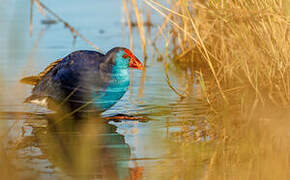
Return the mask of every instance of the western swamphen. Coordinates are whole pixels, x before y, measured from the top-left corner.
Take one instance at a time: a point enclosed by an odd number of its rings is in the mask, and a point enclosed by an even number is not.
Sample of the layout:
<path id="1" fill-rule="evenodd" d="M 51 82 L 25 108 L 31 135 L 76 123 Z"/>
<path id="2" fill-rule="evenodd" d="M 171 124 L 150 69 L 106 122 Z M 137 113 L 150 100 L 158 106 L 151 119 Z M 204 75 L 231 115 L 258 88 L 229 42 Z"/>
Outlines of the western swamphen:
<path id="1" fill-rule="evenodd" d="M 40 75 L 23 78 L 20 82 L 27 84 L 34 85 L 31 96 L 30 96 L 24 101 L 27 103 L 34 103 L 49 108 L 47 109 L 58 110 L 62 107 L 66 107 L 66 110 L 70 111 L 91 112 L 101 112 L 106 110 L 116 103 L 125 93 L 127 90 L 130 82 L 128 68 L 133 68 L 141 70 L 143 69 L 142 63 L 136 58 L 130 50 L 120 47 L 116 47 L 104 54 L 95 51 L 83 50 L 73 52 L 65 57 L 57 60 L 49 65 Z"/>

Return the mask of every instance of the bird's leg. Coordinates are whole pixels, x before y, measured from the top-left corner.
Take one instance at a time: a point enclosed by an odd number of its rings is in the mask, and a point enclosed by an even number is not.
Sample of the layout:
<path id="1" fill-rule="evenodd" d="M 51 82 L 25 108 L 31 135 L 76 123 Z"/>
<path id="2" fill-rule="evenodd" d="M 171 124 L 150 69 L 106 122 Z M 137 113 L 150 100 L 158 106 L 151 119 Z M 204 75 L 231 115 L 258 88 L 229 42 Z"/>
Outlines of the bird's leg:
<path id="1" fill-rule="evenodd" d="M 106 117 L 104 117 L 105 120 L 109 120 L 118 121 L 125 120 L 129 121 L 131 120 L 144 122 L 148 121 L 148 119 L 144 117 L 140 116 L 136 116 L 124 114 L 117 114 L 112 116 Z"/>

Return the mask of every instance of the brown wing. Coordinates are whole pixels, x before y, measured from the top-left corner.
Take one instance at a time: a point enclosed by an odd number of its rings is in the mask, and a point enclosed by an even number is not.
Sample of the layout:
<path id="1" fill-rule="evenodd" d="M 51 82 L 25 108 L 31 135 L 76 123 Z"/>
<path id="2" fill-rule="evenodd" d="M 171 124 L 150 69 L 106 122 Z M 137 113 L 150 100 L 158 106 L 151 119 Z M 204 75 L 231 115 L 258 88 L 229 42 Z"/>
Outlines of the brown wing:
<path id="1" fill-rule="evenodd" d="M 39 83 L 41 81 L 42 77 L 43 77 L 55 67 L 63 58 L 59 58 L 61 59 L 58 59 L 50 64 L 41 72 L 37 75 L 35 76 L 31 76 L 25 77 L 20 80 L 20 82 L 24 84 L 35 85 Z"/>

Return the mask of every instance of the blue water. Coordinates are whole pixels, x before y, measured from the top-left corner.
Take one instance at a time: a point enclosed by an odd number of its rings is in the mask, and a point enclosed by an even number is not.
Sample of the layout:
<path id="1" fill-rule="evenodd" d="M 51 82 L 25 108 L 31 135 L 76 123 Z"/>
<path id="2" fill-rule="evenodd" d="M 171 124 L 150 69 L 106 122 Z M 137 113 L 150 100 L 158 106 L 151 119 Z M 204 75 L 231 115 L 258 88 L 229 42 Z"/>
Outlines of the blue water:
<path id="1" fill-rule="evenodd" d="M 18 83 L 21 77 L 37 74 L 49 64 L 57 59 L 65 56 L 75 50 L 85 49 L 92 50 L 95 49 L 78 37 L 75 42 L 69 30 L 59 23 L 49 25 L 41 24 L 42 20 L 52 19 L 50 15 L 43 16 L 35 6 L 33 13 L 33 34 L 30 38 L 29 23 L 30 5 L 27 0 L 3 0 L 0 5 L 0 113 L 1 120 L 0 128 L 8 151 L 17 144 L 16 153 L 18 157 L 13 161 L 22 170 L 18 172 L 19 176 L 29 176 L 47 179 L 61 177 L 65 179 L 73 177 L 103 178 L 113 176 L 122 179 L 134 172 L 141 171 L 142 176 L 146 177 L 156 165 L 167 158 L 168 150 L 167 140 L 169 131 L 175 132 L 181 130 L 180 126 L 168 126 L 169 122 L 182 121 L 185 117 L 190 120 L 197 118 L 204 118 L 203 111 L 197 109 L 202 106 L 198 100 L 192 99 L 184 102 L 169 88 L 165 77 L 163 64 L 156 61 L 157 56 L 149 45 L 148 52 L 149 56 L 146 66 L 146 71 L 130 71 L 131 83 L 129 89 L 122 99 L 109 110 L 103 113 L 102 116 L 108 116 L 120 113 L 146 116 L 150 120 L 146 122 L 134 121 L 125 121 L 104 123 L 86 122 L 82 125 L 86 127 L 93 127 L 91 131 L 84 131 L 80 128 L 64 129 L 52 132 L 54 141 L 47 140 L 50 131 L 47 127 L 47 119 L 43 116 L 52 112 L 40 107 L 21 103 L 31 93 L 31 87 Z M 129 32 L 125 22 L 125 16 L 122 10 L 122 1 L 112 0 L 103 1 L 87 0 L 80 1 L 74 0 L 67 1 L 47 0 L 42 2 L 68 22 L 87 38 L 105 52 L 116 46 L 129 47 Z M 68 154 L 73 150 L 78 152 L 83 150 L 79 144 L 84 138 L 87 146 L 92 148 L 94 153 L 85 153 L 83 159 L 89 159 L 88 164 L 102 164 L 116 170 L 112 172 L 103 167 L 98 167 L 96 171 L 89 171 L 81 170 L 81 167 L 74 171 L 64 166 L 70 164 L 69 158 L 61 158 L 61 152 Z M 172 84 L 179 90 L 186 90 L 186 71 L 178 76 L 171 75 Z M 140 39 L 138 35 L 138 29 L 133 28 L 134 42 L 134 53 L 140 60 L 144 59 Z M 160 24 L 161 18 L 156 14 L 151 13 L 153 24 Z M 194 95 L 198 97 L 201 93 L 198 85 L 194 84 Z M 57 143 L 63 144 L 67 148 L 53 147 Z M 151 33 L 155 35 L 158 27 L 154 26 Z M 82 157 L 83 153 L 78 153 L 75 157 Z M 91 132 L 90 136 L 86 136 L 86 132 Z M 93 135 L 93 139 L 85 139 Z M 139 1 L 141 7 L 145 6 Z M 159 47 L 163 47 L 162 41 Z M 102 152 L 98 155 L 90 155 Z"/>

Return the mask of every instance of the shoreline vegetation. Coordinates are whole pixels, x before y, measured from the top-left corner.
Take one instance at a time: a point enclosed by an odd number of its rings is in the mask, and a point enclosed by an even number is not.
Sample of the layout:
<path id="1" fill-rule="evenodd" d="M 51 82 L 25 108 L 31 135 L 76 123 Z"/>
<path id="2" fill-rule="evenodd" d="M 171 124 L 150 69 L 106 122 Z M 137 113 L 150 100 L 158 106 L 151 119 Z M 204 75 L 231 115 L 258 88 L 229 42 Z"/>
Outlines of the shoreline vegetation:
<path id="1" fill-rule="evenodd" d="M 199 75 L 205 100 L 208 102 L 211 110 L 209 123 L 210 129 L 207 134 L 212 139 L 208 142 L 203 142 L 200 146 L 210 145 L 211 152 L 205 160 L 207 166 L 199 178 L 206 179 L 288 179 L 290 175 L 289 170 L 289 156 L 290 150 L 289 146 L 290 84 L 290 31 L 289 2 L 281 0 L 262 0 L 230 1 L 220 0 L 198 1 L 171 0 L 166 5 L 153 0 L 144 0 L 144 2 L 164 18 L 164 22 L 160 28 L 160 34 L 165 34 L 164 38 L 171 44 L 167 53 L 172 63 L 186 70 L 190 69 Z M 176 177 L 183 177 L 189 179 L 194 176 L 193 167 L 200 165 L 196 157 L 204 152 L 197 153 L 196 143 L 192 141 L 181 147 L 175 152 L 187 152 L 181 156 L 187 158 L 187 164 L 177 163 L 175 167 L 185 167 L 181 171 L 176 173 Z M 188 142 L 184 139 L 181 143 Z M 168 172 L 174 172 L 170 168 Z"/>

